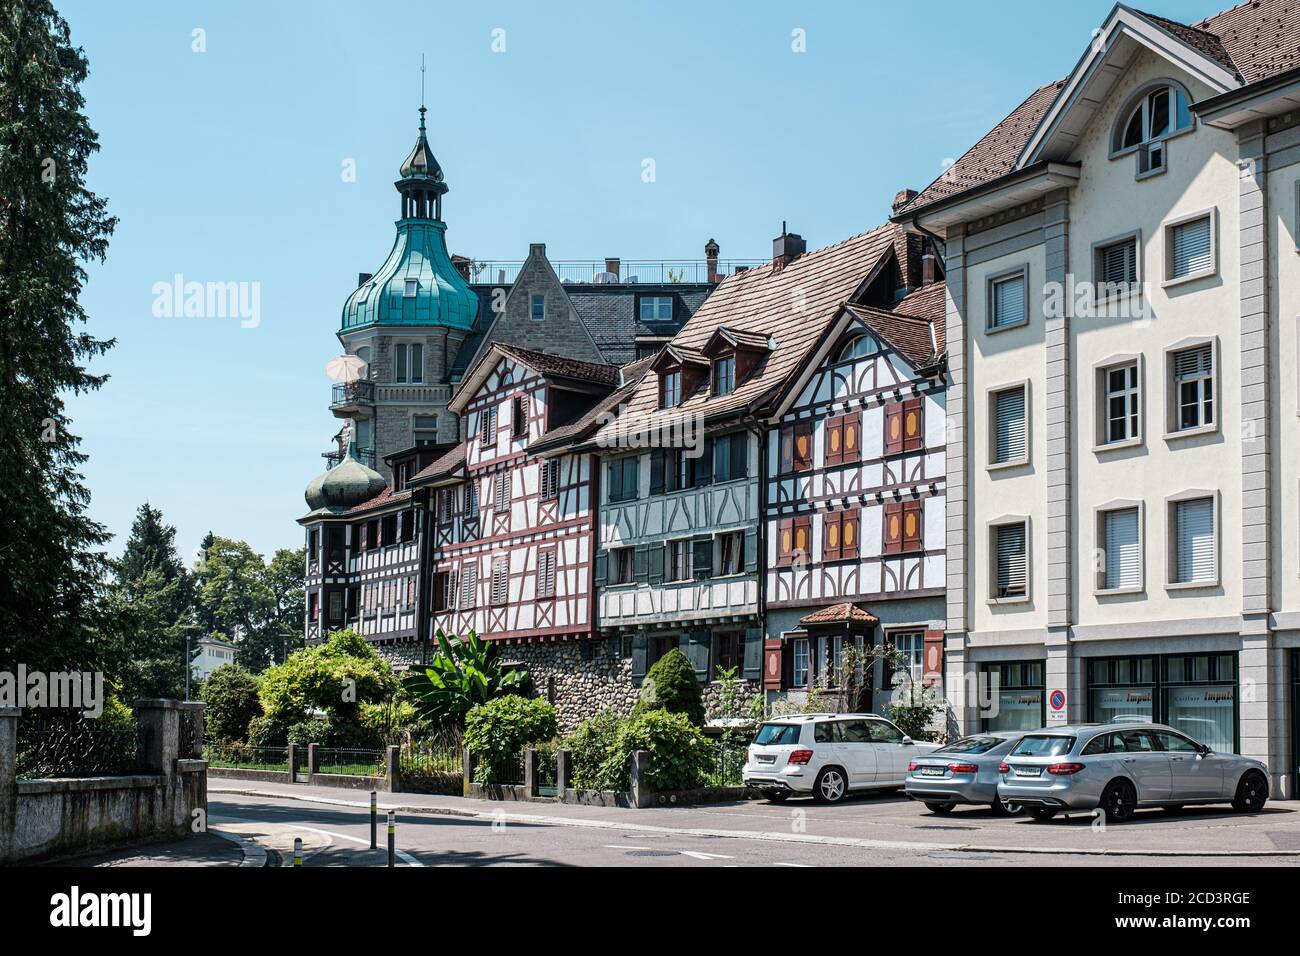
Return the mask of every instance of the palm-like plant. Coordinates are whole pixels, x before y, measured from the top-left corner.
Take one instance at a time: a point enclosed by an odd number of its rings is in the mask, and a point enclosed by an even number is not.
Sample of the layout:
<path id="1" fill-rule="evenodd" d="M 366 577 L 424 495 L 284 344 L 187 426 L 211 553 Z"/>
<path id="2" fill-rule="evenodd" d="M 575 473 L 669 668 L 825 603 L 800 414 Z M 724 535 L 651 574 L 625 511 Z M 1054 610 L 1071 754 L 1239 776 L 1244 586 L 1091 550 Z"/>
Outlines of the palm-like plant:
<path id="1" fill-rule="evenodd" d="M 427 667 L 412 671 L 405 682 L 405 688 L 414 700 L 418 716 L 438 725 L 463 725 L 465 716 L 473 707 L 503 695 L 520 692 L 528 682 L 529 675 L 526 669 L 505 668 L 499 659 L 495 644 L 478 638 L 473 629 L 463 638 L 446 635 L 440 628 L 435 635 L 440 649 Z"/>

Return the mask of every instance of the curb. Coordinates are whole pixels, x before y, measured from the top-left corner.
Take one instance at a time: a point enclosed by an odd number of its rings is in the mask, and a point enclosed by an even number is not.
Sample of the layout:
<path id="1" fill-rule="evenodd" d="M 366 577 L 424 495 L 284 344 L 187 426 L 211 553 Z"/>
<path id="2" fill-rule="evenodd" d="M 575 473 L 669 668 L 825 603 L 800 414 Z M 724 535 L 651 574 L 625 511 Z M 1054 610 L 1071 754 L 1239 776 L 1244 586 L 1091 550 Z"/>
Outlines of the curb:
<path id="1" fill-rule="evenodd" d="M 209 832 L 238 845 L 243 853 L 243 859 L 239 865 L 241 867 L 266 867 L 270 864 L 267 851 L 257 844 L 240 836 L 217 829 L 209 826 Z"/>
<path id="2" fill-rule="evenodd" d="M 819 836 L 771 831 L 749 831 L 684 828 L 506 812 L 502 810 L 485 811 L 464 811 L 450 808 L 390 805 L 380 804 L 381 809 L 407 814 L 431 814 L 476 819 L 490 819 L 558 826 L 569 826 L 641 832 L 653 832 L 721 838 L 845 846 L 869 849 L 902 849 L 972 853 L 991 853 L 1033 855 L 1066 855 L 1124 857 L 1212 857 L 1233 858 L 1300 857 L 1300 850 L 1178 850 L 1111 848 L 1004 846 L 961 843 L 932 843 L 912 841 L 895 841 L 848 837 Z M 220 793 L 369 809 L 369 804 L 314 796 L 303 796 L 250 789 L 209 789 L 209 793 Z"/>

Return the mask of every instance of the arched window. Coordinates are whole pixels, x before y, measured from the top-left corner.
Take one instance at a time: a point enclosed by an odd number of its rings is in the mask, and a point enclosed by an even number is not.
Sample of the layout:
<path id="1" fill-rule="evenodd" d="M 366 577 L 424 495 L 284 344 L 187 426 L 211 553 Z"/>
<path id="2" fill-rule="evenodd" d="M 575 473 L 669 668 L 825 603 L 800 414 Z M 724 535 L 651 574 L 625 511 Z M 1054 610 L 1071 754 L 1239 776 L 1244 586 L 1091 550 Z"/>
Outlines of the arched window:
<path id="1" fill-rule="evenodd" d="M 1139 91 L 1121 114 L 1113 135 L 1112 156 L 1132 151 L 1138 152 L 1138 175 L 1162 170 L 1166 163 L 1166 147 L 1164 141 L 1175 134 L 1188 130 L 1193 126 L 1188 94 L 1181 86 L 1170 81 L 1162 81 Z"/>
<path id="2" fill-rule="evenodd" d="M 841 348 L 836 361 L 841 362 L 868 356 L 873 350 L 873 342 L 869 336 L 862 334 L 849 339 Z"/>

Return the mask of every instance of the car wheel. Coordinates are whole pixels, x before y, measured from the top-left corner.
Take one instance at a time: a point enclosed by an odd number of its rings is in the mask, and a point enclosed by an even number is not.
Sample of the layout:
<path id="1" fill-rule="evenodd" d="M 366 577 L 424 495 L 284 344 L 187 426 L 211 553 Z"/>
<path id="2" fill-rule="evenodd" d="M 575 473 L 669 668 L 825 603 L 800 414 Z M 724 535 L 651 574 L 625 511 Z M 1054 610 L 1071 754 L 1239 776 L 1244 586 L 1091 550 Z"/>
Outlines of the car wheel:
<path id="1" fill-rule="evenodd" d="M 837 767 L 826 767 L 817 775 L 813 790 L 814 799 L 822 803 L 838 803 L 847 795 L 848 789 L 847 779 L 843 770 Z"/>
<path id="2" fill-rule="evenodd" d="M 1248 771 L 1240 780 L 1232 804 L 1233 808 L 1239 812 L 1257 812 L 1263 808 L 1268 797 L 1268 783 L 1262 774 L 1257 771 Z"/>
<path id="3" fill-rule="evenodd" d="M 789 791 L 783 790 L 769 789 L 761 792 L 763 796 L 768 802 L 777 803 L 781 803 L 787 800 L 790 795 Z"/>
<path id="4" fill-rule="evenodd" d="M 931 802 L 926 802 L 924 806 L 932 813 L 941 815 L 949 813 L 953 810 L 955 805 L 951 803 Z"/>
<path id="5" fill-rule="evenodd" d="M 1033 807 L 1028 810 L 1031 816 L 1034 820 L 1044 821 L 1049 820 L 1056 816 L 1058 811 L 1054 808 L 1044 807 Z"/>
<path id="6" fill-rule="evenodd" d="M 1124 822 L 1131 819 L 1136 808 L 1136 794 L 1131 784 L 1123 780 L 1114 780 L 1109 783 L 1102 793 L 1100 807 L 1108 823 Z"/>
<path id="7" fill-rule="evenodd" d="M 998 798 L 991 804 L 991 808 L 996 816 L 1013 816 L 1018 815 L 1023 812 L 1023 807 L 1018 804 L 1005 802 Z"/>

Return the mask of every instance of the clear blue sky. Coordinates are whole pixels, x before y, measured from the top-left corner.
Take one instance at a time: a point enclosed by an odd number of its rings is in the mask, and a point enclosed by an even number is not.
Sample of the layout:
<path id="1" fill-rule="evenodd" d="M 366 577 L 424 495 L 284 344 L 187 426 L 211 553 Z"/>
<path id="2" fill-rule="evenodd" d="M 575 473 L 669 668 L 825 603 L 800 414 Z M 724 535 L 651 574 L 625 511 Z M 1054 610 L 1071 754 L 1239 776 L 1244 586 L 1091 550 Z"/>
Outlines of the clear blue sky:
<path id="1" fill-rule="evenodd" d="M 94 266 L 84 298 L 94 334 L 118 338 L 118 346 L 92 367 L 113 376 L 103 390 L 70 406 L 85 451 L 93 514 L 123 541 L 135 510 L 146 498 L 179 528 L 178 547 L 189 558 L 207 530 L 246 540 L 263 553 L 301 543 L 302 488 L 318 472 L 336 423 L 327 410 L 326 361 L 336 354 L 340 308 L 359 271 L 373 271 L 389 251 L 396 214 L 395 171 L 414 141 L 422 53 L 426 55 L 430 137 L 451 189 L 444 206 L 451 251 L 483 259 L 521 259 L 531 241 L 545 241 L 551 258 L 700 258 L 705 240 L 716 237 L 726 257 L 764 257 L 783 220 L 818 248 L 881 223 L 898 188 L 921 188 L 1034 88 L 1068 73 L 1112 5 L 1108 2 L 895 2 L 418 3 L 56 0 L 91 63 L 86 106 L 103 148 L 91 165 L 91 183 L 121 220 L 104 266 Z M 152 287 L 179 273 L 187 280 L 260 283 L 260 325 L 243 329 L 236 318 L 155 318 Z M 1148 0 L 1142 7 L 1187 22 L 1211 15 L 1226 2 Z M 806 31 L 806 53 L 791 52 L 795 28 Z M 645 157 L 656 162 L 656 182 L 641 182 Z M 206 53 L 192 53 L 194 29 L 205 31 Z M 347 158 L 356 162 L 355 183 L 340 176 Z M 505 53 L 491 50 L 497 28 L 505 30 Z"/>

